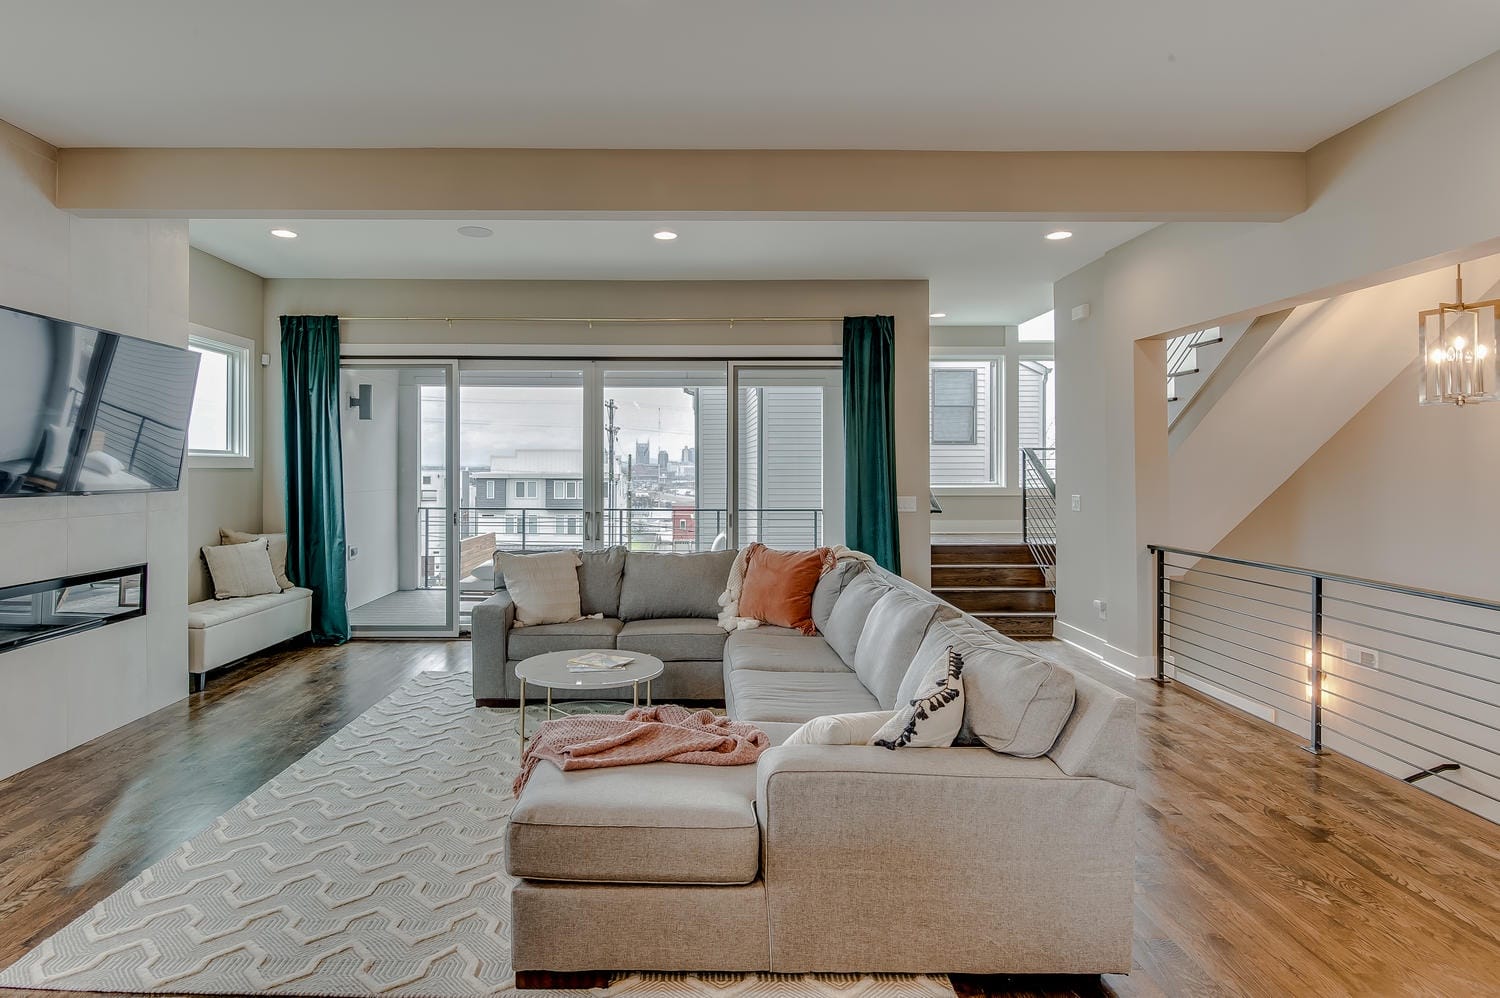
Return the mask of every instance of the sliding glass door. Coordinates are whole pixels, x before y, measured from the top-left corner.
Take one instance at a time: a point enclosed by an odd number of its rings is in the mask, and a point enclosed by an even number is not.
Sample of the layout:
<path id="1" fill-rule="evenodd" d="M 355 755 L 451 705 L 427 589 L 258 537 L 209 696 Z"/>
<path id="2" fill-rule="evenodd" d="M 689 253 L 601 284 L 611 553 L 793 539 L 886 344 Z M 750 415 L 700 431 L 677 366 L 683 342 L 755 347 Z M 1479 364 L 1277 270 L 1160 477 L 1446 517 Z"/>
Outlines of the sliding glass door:
<path id="1" fill-rule="evenodd" d="M 343 421 L 350 619 L 358 635 L 445 635 L 466 626 L 471 608 L 495 593 L 493 554 L 623 545 L 641 551 L 689 552 L 731 548 L 756 540 L 783 549 L 843 542 L 843 430 L 837 365 L 701 362 L 487 361 L 349 361 L 343 373 L 350 404 Z"/>

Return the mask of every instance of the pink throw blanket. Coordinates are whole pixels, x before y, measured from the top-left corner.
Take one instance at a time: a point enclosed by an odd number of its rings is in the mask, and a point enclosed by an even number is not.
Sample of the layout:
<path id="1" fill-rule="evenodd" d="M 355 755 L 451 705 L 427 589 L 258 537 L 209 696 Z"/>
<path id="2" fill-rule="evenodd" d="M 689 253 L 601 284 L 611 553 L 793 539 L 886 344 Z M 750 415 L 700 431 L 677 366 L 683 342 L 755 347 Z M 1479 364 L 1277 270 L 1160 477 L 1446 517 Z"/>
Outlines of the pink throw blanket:
<path id="1" fill-rule="evenodd" d="M 734 721 L 707 710 L 691 711 L 684 707 L 670 704 L 629 710 L 623 715 L 580 715 L 544 722 L 524 750 L 520 772 L 513 786 L 518 796 L 540 760 L 548 759 L 565 771 L 659 762 L 727 766 L 752 764 L 769 745 L 768 735 L 752 725 Z"/>

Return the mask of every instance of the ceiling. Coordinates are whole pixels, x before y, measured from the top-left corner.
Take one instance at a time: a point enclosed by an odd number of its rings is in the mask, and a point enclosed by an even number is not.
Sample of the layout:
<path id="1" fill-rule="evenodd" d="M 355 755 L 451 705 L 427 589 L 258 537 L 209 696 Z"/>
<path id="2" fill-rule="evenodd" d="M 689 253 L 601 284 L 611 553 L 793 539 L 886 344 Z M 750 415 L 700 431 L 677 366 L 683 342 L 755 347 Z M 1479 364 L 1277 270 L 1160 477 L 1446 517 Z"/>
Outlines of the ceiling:
<path id="1" fill-rule="evenodd" d="M 1006 221 L 680 221 L 665 223 L 613 220 L 485 220 L 473 222 L 494 230 L 490 238 L 468 238 L 456 232 L 465 220 L 229 220 L 191 221 L 192 245 L 264 277 L 585 280 L 731 280 L 928 279 L 932 310 L 946 312 L 945 324 L 981 325 L 1017 323 L 1051 309 L 1053 282 L 1153 226 L 1136 222 L 1059 223 Z M 1070 240 L 1048 241 L 1043 235 L 1062 226 L 1076 233 Z M 269 233 L 281 223 L 300 233 L 297 239 L 280 239 Z M 653 232 L 666 226 L 680 235 L 670 243 L 653 239 Z"/>
<path id="2" fill-rule="evenodd" d="M 0 0 L 0 117 L 59 146 L 556 147 L 1302 150 L 1500 48 L 1500 4 L 1490 0 L 1129 0 L 566 0 L 261 0 L 235 3 L 198 0 Z"/>

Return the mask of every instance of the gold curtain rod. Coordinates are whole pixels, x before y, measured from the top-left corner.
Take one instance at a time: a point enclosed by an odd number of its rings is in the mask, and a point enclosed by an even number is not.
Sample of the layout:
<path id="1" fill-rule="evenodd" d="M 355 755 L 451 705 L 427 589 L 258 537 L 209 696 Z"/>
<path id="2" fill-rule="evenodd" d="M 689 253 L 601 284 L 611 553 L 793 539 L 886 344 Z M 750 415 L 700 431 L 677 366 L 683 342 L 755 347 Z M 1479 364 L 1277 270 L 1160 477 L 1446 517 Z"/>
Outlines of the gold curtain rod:
<path id="1" fill-rule="evenodd" d="M 338 316 L 338 321 L 419 322 L 492 322 L 527 323 L 636 324 L 640 323 L 661 324 L 707 324 L 726 323 L 732 326 L 737 322 L 750 323 L 816 323 L 843 322 L 844 316 L 772 316 L 750 317 L 568 317 L 546 316 Z"/>

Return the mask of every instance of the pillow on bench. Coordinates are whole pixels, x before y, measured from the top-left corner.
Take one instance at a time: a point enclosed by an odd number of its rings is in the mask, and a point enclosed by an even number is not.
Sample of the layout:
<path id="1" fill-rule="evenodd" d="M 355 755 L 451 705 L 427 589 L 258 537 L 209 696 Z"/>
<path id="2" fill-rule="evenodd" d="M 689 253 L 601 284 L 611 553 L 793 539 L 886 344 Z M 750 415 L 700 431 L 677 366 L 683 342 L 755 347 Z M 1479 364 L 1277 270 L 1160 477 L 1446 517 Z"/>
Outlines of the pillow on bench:
<path id="1" fill-rule="evenodd" d="M 202 554 L 207 564 L 214 588 L 214 598 L 220 600 L 278 593 L 282 591 L 275 577 L 268 551 L 268 542 L 264 537 L 245 543 L 202 547 Z"/>

